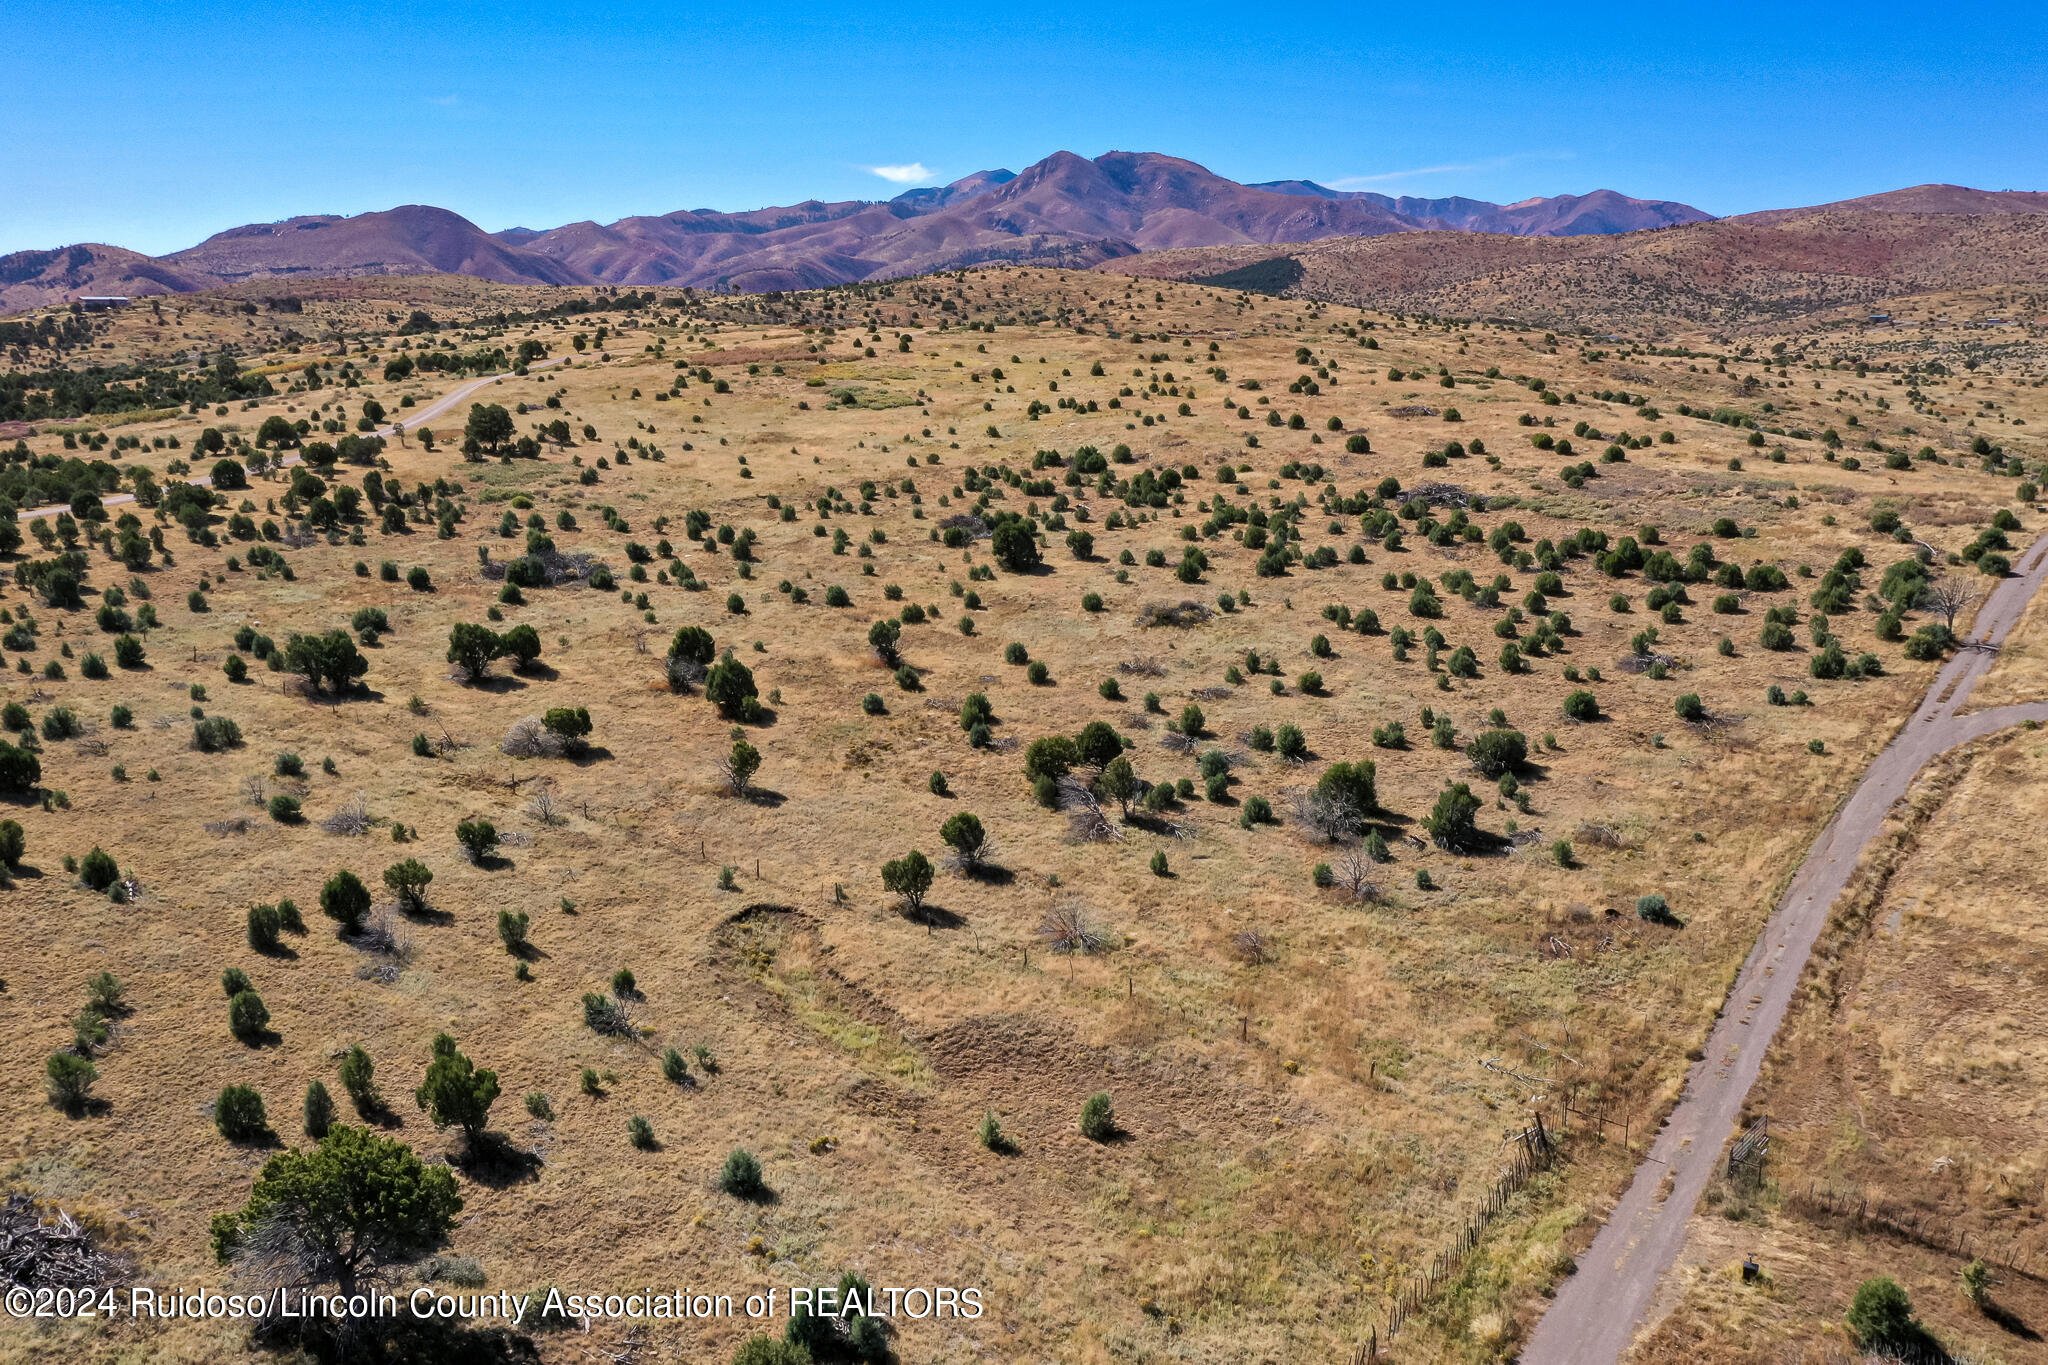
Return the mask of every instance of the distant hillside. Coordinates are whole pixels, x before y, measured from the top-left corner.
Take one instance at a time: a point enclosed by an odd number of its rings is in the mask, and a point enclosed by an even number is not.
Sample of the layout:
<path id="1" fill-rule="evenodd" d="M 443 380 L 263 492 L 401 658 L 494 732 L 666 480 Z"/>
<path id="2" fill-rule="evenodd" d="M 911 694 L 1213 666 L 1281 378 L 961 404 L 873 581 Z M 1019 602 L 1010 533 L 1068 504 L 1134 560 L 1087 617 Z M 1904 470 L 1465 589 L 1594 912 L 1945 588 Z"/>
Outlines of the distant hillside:
<path id="1" fill-rule="evenodd" d="M 2048 193 L 2019 191 L 1988 191 L 1947 184 L 1927 184 L 1810 207 L 1770 210 L 1740 216 L 1743 222 L 1766 223 L 1830 212 L 1883 212 L 1929 214 L 2048 214 Z"/>
<path id="2" fill-rule="evenodd" d="M 1712 216 L 1683 203 L 1635 199 L 1607 189 L 1586 194 L 1533 198 L 1506 206 L 1460 197 L 1430 199 L 1405 196 L 1394 198 L 1370 192 L 1340 192 L 1310 181 L 1277 181 L 1250 187 L 1306 197 L 1366 200 L 1427 228 L 1527 236 L 1611 235 L 1710 220 Z"/>
<path id="3" fill-rule="evenodd" d="M 459 215 L 438 207 L 412 205 L 345 218 L 320 214 L 231 229 L 161 260 L 226 281 L 268 276 L 446 273 L 465 274 L 504 283 L 572 284 L 589 282 L 558 262 L 498 240 Z"/>
<path id="4" fill-rule="evenodd" d="M 215 287 L 223 281 L 204 273 L 121 248 L 94 243 L 47 250 L 19 252 L 0 257 L 0 312 L 11 312 L 67 302 L 83 295 L 139 295 L 190 292 Z"/>
<path id="5" fill-rule="evenodd" d="M 1978 215 L 1827 210 L 1760 222 L 1753 216 L 1615 237 L 1541 238 L 1438 232 L 1319 241 L 1282 252 L 1251 246 L 1158 252 L 1105 264 L 1098 269 L 1151 278 L 1182 279 L 1384 309 L 1470 317 L 1503 316 L 1559 325 L 1737 326 L 1778 323 L 1842 307 L 1859 307 L 1907 294 L 1998 286 L 2048 285 L 2048 216 L 2029 213 Z"/>

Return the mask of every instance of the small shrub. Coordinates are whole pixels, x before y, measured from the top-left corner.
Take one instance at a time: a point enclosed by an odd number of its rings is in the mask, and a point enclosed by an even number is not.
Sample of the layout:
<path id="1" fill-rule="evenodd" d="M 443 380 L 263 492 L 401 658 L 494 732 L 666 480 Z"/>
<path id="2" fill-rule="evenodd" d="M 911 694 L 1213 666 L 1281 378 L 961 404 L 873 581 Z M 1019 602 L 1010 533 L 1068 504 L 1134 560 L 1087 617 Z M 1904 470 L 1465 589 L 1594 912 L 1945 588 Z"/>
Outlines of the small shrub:
<path id="1" fill-rule="evenodd" d="M 1111 1097 L 1107 1092 L 1096 1092 L 1085 1101 L 1080 1112 L 1079 1127 L 1081 1133 L 1091 1141 L 1106 1142 L 1114 1138 L 1118 1132 Z"/>
<path id="2" fill-rule="evenodd" d="M 335 1107 L 324 1083 L 316 1079 L 309 1084 L 302 1109 L 304 1131 L 308 1136 L 317 1140 L 326 1136 L 331 1127 L 335 1114 Z"/>
<path id="3" fill-rule="evenodd" d="M 250 908 L 247 915 L 246 928 L 247 940 L 251 948 L 261 953 L 274 953 L 278 948 L 281 923 L 277 909 L 271 905 L 258 905 Z"/>
<path id="4" fill-rule="evenodd" d="M 372 904 L 370 892 L 352 871 L 345 869 L 337 873 L 324 884 L 320 896 L 322 912 L 341 927 L 341 932 L 352 935 L 360 931 L 364 919 L 368 914 Z"/>
<path id="5" fill-rule="evenodd" d="M 91 1086 L 99 1079 L 97 1069 L 91 1061 L 72 1052 L 58 1052 L 50 1055 L 46 1062 L 46 1077 L 48 1092 L 52 1102 L 68 1113 L 77 1113 L 89 1103 Z"/>
<path id="6" fill-rule="evenodd" d="M 258 1140 L 268 1134 L 269 1127 L 260 1095 L 251 1087 L 231 1084 L 222 1090 L 216 1102 L 214 1115 L 217 1128 L 226 1139 L 237 1142 Z"/>
<path id="7" fill-rule="evenodd" d="M 383 1101 L 374 1083 L 374 1063 L 367 1051 L 359 1045 L 352 1045 L 344 1055 L 338 1069 L 338 1076 L 359 1116 L 371 1120 L 382 1112 Z"/>
<path id="8" fill-rule="evenodd" d="M 87 888 L 96 892 L 105 892 L 115 883 L 119 876 L 118 868 L 113 858 L 96 845 L 81 861 L 78 869 L 80 880 Z"/>
<path id="9" fill-rule="evenodd" d="M 636 1032 L 626 1009 L 614 998 L 592 992 L 584 995 L 582 999 L 583 1015 L 586 1025 L 595 1032 L 607 1036 L 630 1037 Z"/>
<path id="10" fill-rule="evenodd" d="M 760 1198 L 766 1191 L 762 1168 L 754 1154 L 742 1148 L 735 1148 L 729 1154 L 722 1165 L 719 1177 L 719 1186 L 724 1192 L 737 1198 L 751 1200 Z"/>
<path id="11" fill-rule="evenodd" d="M 1905 1289 L 1889 1276 L 1868 1278 L 1859 1285 L 1846 1316 L 1846 1322 L 1860 1346 L 1869 1349 L 1904 1343 L 1918 1336 L 1923 1330 L 1915 1320 L 1910 1298 Z"/>
<path id="12" fill-rule="evenodd" d="M 482 819 L 459 821 L 456 832 L 456 839 L 472 862 L 479 865 L 492 856 L 499 843 L 499 837 L 492 822 Z"/>
<path id="13" fill-rule="evenodd" d="M 125 989 L 119 979 L 109 972 L 102 971 L 87 980 L 88 1007 L 101 1015 L 111 1017 L 123 1012 L 125 1008 L 122 1002 Z"/>
<path id="14" fill-rule="evenodd" d="M 237 723 L 225 717 L 211 716 L 196 719 L 193 726 L 192 747 L 204 753 L 221 752 L 239 745 L 243 741 Z"/>
<path id="15" fill-rule="evenodd" d="M 229 1016 L 231 1032 L 240 1040 L 251 1043 L 258 1041 L 267 1033 L 270 1014 L 257 991 L 244 989 L 230 1000 Z"/>
<path id="16" fill-rule="evenodd" d="M 528 951 L 528 939 L 530 920 L 529 913 L 522 911 L 500 910 L 497 921 L 497 931 L 501 941 L 509 953 L 521 955 Z"/>

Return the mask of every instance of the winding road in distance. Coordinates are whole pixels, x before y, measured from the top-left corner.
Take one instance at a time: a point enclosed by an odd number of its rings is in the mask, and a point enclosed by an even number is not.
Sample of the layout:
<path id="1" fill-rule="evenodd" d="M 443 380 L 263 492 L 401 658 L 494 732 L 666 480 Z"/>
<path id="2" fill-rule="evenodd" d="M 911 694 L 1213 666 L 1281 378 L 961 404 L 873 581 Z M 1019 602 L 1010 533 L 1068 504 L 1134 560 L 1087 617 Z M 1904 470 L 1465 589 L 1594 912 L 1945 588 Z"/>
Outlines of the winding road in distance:
<path id="1" fill-rule="evenodd" d="M 510 371 L 468 381 L 419 408 L 408 410 L 407 429 L 440 416 L 480 389 L 514 375 Z M 69 511 L 69 504 L 53 504 L 20 512 L 18 520 L 29 520 Z M 130 493 L 106 495 L 101 499 L 103 507 L 133 504 L 135 495 Z M 529 373 L 563 363 L 571 357 L 563 356 L 534 363 L 527 368 Z M 398 423 L 376 427 L 372 434 L 388 438 L 395 432 Z M 303 462 L 295 451 L 277 462 L 281 467 Z M 199 476 L 184 481 L 198 486 L 211 487 L 211 476 Z"/>
<path id="2" fill-rule="evenodd" d="M 1950 749 L 2026 720 L 2048 721 L 2048 700 L 2002 707 L 1967 715 L 1958 714 L 2023 611 L 2048 578 L 2048 534 L 2020 555 L 2021 569 L 1997 584 L 1982 604 L 1964 645 L 1938 673 L 1918 708 L 1876 759 L 1818 839 L 1789 885 L 1737 977 L 1700 1060 L 1692 1067 L 1677 1106 L 1573 1275 L 1563 1283 L 1519 1358 L 1521 1365 L 1616 1365 L 1641 1327 L 1660 1281 L 1677 1259 L 1693 1209 L 1720 1158 L 1833 905 L 1894 804 L 1925 764 Z"/>

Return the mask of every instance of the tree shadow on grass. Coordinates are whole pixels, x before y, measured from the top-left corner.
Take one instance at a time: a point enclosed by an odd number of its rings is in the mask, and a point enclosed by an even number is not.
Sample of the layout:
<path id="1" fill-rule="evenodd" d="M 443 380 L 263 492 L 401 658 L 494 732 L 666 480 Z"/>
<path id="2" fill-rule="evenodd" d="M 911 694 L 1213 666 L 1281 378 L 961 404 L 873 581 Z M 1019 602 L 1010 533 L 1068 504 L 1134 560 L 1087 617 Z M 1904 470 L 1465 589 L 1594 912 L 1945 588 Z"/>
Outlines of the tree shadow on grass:
<path id="1" fill-rule="evenodd" d="M 930 930 L 938 928 L 963 928 L 968 921 L 956 912 L 926 902 L 914 912 L 907 912 L 906 917 Z"/>
<path id="2" fill-rule="evenodd" d="M 1016 875 L 1011 869 L 989 862 L 980 862 L 972 865 L 962 866 L 959 870 L 963 877 L 989 886 L 1009 886 L 1015 881 Z"/>
<path id="3" fill-rule="evenodd" d="M 57 1104 L 53 1106 L 68 1119 L 77 1120 L 103 1117 L 114 1111 L 111 1102 L 99 1097 L 88 1097 L 74 1105 Z"/>
<path id="4" fill-rule="evenodd" d="M 351 703 L 383 703 L 387 694 L 360 683 L 340 693 L 314 689 L 301 679 L 297 690 L 302 698 L 311 703 L 332 708 Z"/>
<path id="5" fill-rule="evenodd" d="M 538 1153 L 517 1147 L 495 1131 L 486 1131 L 466 1147 L 459 1157 L 450 1159 L 450 1164 L 477 1183 L 493 1189 L 502 1189 L 537 1179 L 545 1163 Z"/>
<path id="6" fill-rule="evenodd" d="M 2042 1335 L 2017 1316 L 2013 1311 L 1994 1301 L 1987 1300 L 1981 1310 L 1987 1318 L 2008 1334 L 2030 1342 L 2042 1341 Z"/>
<path id="7" fill-rule="evenodd" d="M 499 674 L 486 674 L 480 677 L 470 677 L 465 684 L 471 689 L 496 695 L 525 690 L 531 685 L 517 675 Z"/>

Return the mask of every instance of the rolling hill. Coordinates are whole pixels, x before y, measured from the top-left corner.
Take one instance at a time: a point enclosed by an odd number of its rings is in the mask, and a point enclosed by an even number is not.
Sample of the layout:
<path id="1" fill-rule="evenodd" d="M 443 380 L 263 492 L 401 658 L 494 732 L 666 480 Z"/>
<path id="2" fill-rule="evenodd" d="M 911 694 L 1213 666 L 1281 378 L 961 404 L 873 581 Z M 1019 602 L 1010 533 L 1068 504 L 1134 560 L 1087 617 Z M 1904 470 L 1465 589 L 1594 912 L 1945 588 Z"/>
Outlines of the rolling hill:
<path id="1" fill-rule="evenodd" d="M 2048 217 L 2033 212 L 1917 213 L 1826 208 L 1778 217 L 1749 216 L 1618 236 L 1532 237 L 1438 231 L 1314 242 L 1286 252 L 1251 246 L 1164 251 L 1106 264 L 1099 268 L 1151 278 L 1180 279 L 1375 308 L 1456 316 L 1503 316 L 1561 326 L 1736 327 L 1778 323 L 1923 292 L 2048 284 Z"/>

